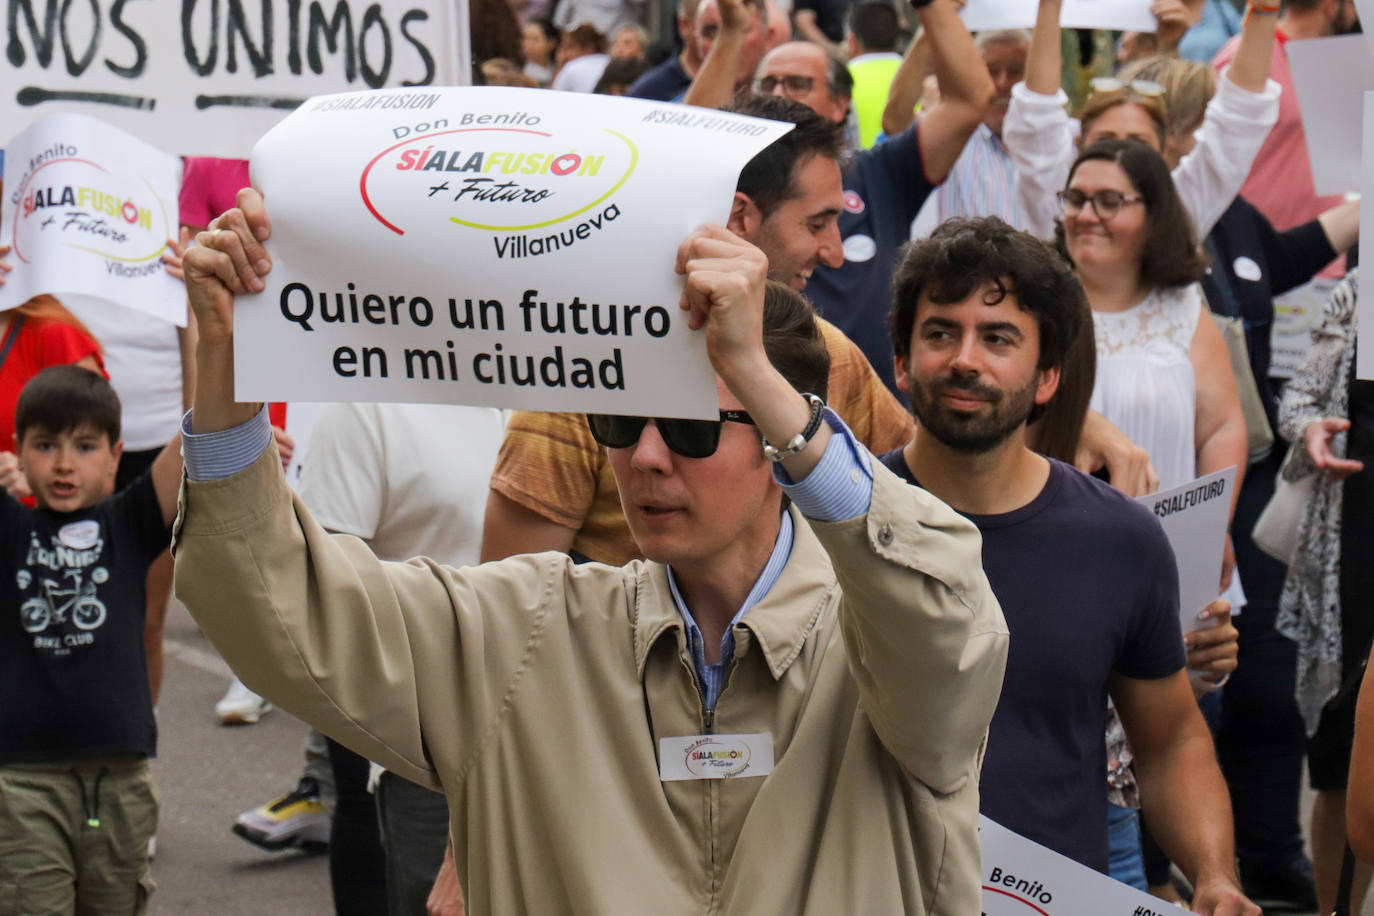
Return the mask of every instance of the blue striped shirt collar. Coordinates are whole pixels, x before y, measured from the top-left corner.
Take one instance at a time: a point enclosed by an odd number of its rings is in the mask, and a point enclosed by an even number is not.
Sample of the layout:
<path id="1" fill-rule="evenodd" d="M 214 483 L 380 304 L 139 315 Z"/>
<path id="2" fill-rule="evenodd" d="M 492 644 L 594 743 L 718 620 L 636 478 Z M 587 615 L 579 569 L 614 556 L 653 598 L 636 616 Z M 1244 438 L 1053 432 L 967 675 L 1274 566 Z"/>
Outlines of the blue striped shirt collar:
<path id="1" fill-rule="evenodd" d="M 705 709 L 713 709 L 723 685 L 724 677 L 732 661 L 735 647 L 733 629 L 750 609 L 765 597 L 779 578 L 789 559 L 794 540 L 794 524 L 788 511 L 781 514 L 778 538 L 769 559 L 750 592 L 722 636 L 720 660 L 716 665 L 706 665 L 701 632 L 678 587 L 672 567 L 666 569 L 669 586 L 674 602 L 686 625 L 688 646 L 692 656 L 694 668 L 703 691 Z"/>

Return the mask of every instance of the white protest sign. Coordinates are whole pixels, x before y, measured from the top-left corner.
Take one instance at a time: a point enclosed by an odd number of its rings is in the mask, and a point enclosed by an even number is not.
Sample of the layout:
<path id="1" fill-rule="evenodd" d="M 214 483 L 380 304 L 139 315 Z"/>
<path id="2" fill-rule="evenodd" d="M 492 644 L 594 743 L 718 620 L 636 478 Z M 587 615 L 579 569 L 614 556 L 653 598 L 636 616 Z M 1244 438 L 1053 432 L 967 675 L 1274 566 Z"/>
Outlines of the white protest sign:
<path id="1" fill-rule="evenodd" d="M 1036 19 L 1037 0 L 968 0 L 960 12 L 961 19 L 970 31 L 1033 27 Z"/>
<path id="2" fill-rule="evenodd" d="M 1185 633 L 1200 628 L 1196 614 L 1218 597 L 1224 546 L 1237 469 L 1231 466 L 1177 487 L 1137 499 L 1159 518 L 1174 554 L 1178 570 L 1181 624 Z"/>
<path id="3" fill-rule="evenodd" d="M 185 289 L 181 281 L 168 275 L 160 257 L 178 230 L 177 199 L 181 174 L 181 161 L 115 128 L 84 115 L 68 114 L 45 118 L 8 142 L 5 159 L 4 198 L 0 206 L 0 243 L 12 245 L 12 270 L 0 292 L 0 310 L 15 307 L 40 293 L 51 293 L 71 305 L 79 301 L 92 308 L 108 308 L 110 303 L 142 311 L 183 327 L 186 322 Z"/>
<path id="4" fill-rule="evenodd" d="M 1359 188 L 1364 92 L 1374 89 L 1374 57 L 1363 35 L 1344 35 L 1325 38 L 1289 41 L 1285 46 L 1302 118 L 1316 192 L 1320 195 L 1345 193 Z"/>
<path id="5" fill-rule="evenodd" d="M 424 85 L 462 85 L 469 82 L 467 0 L 193 0 L 130 3 L 125 0 L 9 0 L 4 54 L 0 64 L 0 122 L 14 132 L 53 112 L 81 112 L 101 118 L 171 153 L 244 158 L 254 141 L 306 97 L 329 92 Z"/>
<path id="6" fill-rule="evenodd" d="M 1363 30 L 1365 37 L 1371 44 L 1371 51 L 1374 51 L 1374 0 L 1354 0 L 1360 22 L 1362 23 L 1370 23 L 1369 29 Z"/>
<path id="7" fill-rule="evenodd" d="M 1374 296 L 1363 296 L 1358 298 L 1356 308 L 1358 346 L 1356 350 L 1356 376 L 1362 380 L 1374 380 Z M 1374 195 L 1374 92 L 1364 92 L 1364 106 L 1361 196 Z M 1361 206 L 1359 251 L 1362 263 L 1371 263 L 1364 258 L 1374 256 L 1374 207 L 1368 208 Z"/>
<path id="8" fill-rule="evenodd" d="M 1152 0 L 1064 0 L 1061 15 L 1061 27 L 1150 32 L 1155 32 L 1157 28 L 1157 19 L 1150 11 Z"/>
<path id="9" fill-rule="evenodd" d="M 982 916 L 1152 916 L 1163 916 L 1174 911 L 1171 905 L 1023 837 L 980 815 L 979 820 L 979 838 L 982 855 Z"/>
<path id="10" fill-rule="evenodd" d="M 1127 31 L 1156 32 L 1157 21 L 1151 10 L 1151 0 L 1064 0 L 1060 16 L 1060 25 L 1064 28 L 1104 29 Z M 1031 28 L 1035 24 L 1038 4 L 1037 0 L 968 0 L 960 14 L 969 31 L 1016 28 Z"/>
<path id="11" fill-rule="evenodd" d="M 702 333 L 690 331 L 678 305 L 682 279 L 674 273 L 677 246 L 694 227 L 727 219 L 739 170 L 753 155 L 793 126 L 703 109 L 633 99 L 486 86 L 428 90 L 428 106 L 391 108 L 390 99 L 414 96 L 412 89 L 314 98 L 260 141 L 252 156 L 253 183 L 263 191 L 274 230 L 269 246 L 274 265 L 264 294 L 240 298 L 235 312 L 236 392 L 240 400 L 394 401 L 716 419 L 717 395 Z"/>
<path id="12" fill-rule="evenodd" d="M 1337 280 L 1320 276 L 1274 299 L 1274 321 L 1271 331 L 1271 359 L 1269 375 L 1276 378 L 1292 378 L 1303 363 L 1311 344 L 1311 335 L 1320 322 L 1324 304 L 1337 284 Z"/>

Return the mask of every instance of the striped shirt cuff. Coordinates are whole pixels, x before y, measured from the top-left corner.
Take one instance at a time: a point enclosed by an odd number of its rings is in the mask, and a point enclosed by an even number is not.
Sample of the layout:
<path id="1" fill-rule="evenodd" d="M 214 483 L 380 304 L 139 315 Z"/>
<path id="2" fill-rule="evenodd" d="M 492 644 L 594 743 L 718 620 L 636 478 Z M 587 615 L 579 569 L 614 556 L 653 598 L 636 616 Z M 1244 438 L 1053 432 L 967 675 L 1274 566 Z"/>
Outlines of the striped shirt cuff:
<path id="1" fill-rule="evenodd" d="M 780 463 L 773 466 L 774 478 L 808 519 L 825 522 L 838 522 L 858 517 L 867 513 L 871 503 L 873 480 L 870 455 L 835 412 L 827 407 L 823 416 L 834 432 L 820 461 L 802 481 L 793 483 Z"/>
<path id="2" fill-rule="evenodd" d="M 264 453 L 272 442 L 273 434 L 265 404 L 254 418 L 238 426 L 214 432 L 197 434 L 191 431 L 191 411 L 187 411 L 182 420 L 182 442 L 184 465 L 188 479 L 196 482 L 211 481 L 229 477 L 246 469 Z"/>

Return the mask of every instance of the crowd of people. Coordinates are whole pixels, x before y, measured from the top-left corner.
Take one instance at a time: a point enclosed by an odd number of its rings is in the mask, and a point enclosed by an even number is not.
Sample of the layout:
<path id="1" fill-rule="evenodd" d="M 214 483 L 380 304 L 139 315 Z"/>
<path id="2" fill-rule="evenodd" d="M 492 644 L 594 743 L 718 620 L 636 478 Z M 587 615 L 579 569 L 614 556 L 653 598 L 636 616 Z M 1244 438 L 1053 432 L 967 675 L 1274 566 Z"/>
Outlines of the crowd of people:
<path id="1" fill-rule="evenodd" d="M 1374 383 L 1356 377 L 1359 198 L 1316 194 L 1285 44 L 1358 29 L 1353 0 L 1155 0 L 1156 32 L 1107 36 L 1059 28 L 1062 0 L 1040 0 L 1033 29 L 969 33 L 956 0 L 682 0 L 661 36 L 643 0 L 484 0 L 472 4 L 474 82 L 683 102 L 794 125 L 741 170 L 725 223 L 692 231 L 676 254 L 690 326 L 704 330 L 722 408 L 717 422 L 383 403 L 322 406 L 294 493 L 280 472 L 293 455 L 282 406 L 233 401 L 233 304 L 271 272 L 271 210 L 238 160 L 185 159 L 178 237 L 162 258 L 188 291 L 188 327 L 38 297 L 0 315 L 0 475 L 8 623 L 0 630 L 0 697 L 0 742 L 0 890 L 15 885 L 29 913 L 143 913 L 157 812 L 146 761 L 155 751 L 164 616 L 172 587 L 238 675 L 214 711 L 225 724 L 251 725 L 282 702 L 311 724 L 299 784 L 225 826 L 262 849 L 327 851 L 338 914 L 979 912 L 978 814 L 1079 863 L 1202 914 L 1360 911 L 1374 854 L 1374 698 L 1360 700 L 1374 626 L 1362 553 L 1374 539 Z M 1237 478 L 1212 603 L 1180 609 L 1174 554 L 1156 518 L 1135 499 L 1234 466 Z M 1321 276 L 1340 280 L 1293 380 L 1273 377 L 1274 298 Z M 671 759 L 706 745 L 751 760 L 735 779 L 678 772 Z M 1283 552 L 1263 532 L 1280 503 L 1299 499 Z M 1299 820 L 1304 769 L 1315 797 L 1310 825 Z M 0 283 L 22 268 L 0 247 Z"/>

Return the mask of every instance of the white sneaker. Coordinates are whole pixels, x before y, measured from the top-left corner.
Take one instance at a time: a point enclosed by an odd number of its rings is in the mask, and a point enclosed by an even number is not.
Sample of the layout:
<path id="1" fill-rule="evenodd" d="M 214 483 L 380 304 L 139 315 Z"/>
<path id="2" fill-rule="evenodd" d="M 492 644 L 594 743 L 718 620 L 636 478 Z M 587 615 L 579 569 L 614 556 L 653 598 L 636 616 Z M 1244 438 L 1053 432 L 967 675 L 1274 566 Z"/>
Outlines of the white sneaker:
<path id="1" fill-rule="evenodd" d="M 317 781 L 312 777 L 302 777 L 294 790 L 271 801 L 259 808 L 243 812 L 237 817 L 232 829 L 233 833 L 262 848 L 273 851 L 296 847 L 315 853 L 324 852 L 328 848 L 332 818 L 331 806 L 322 801 Z"/>
<path id="2" fill-rule="evenodd" d="M 215 712 L 222 725 L 249 725 L 257 723 L 261 717 L 272 709 L 272 705 L 267 701 L 247 688 L 236 676 L 224 696 L 215 706 Z"/>

